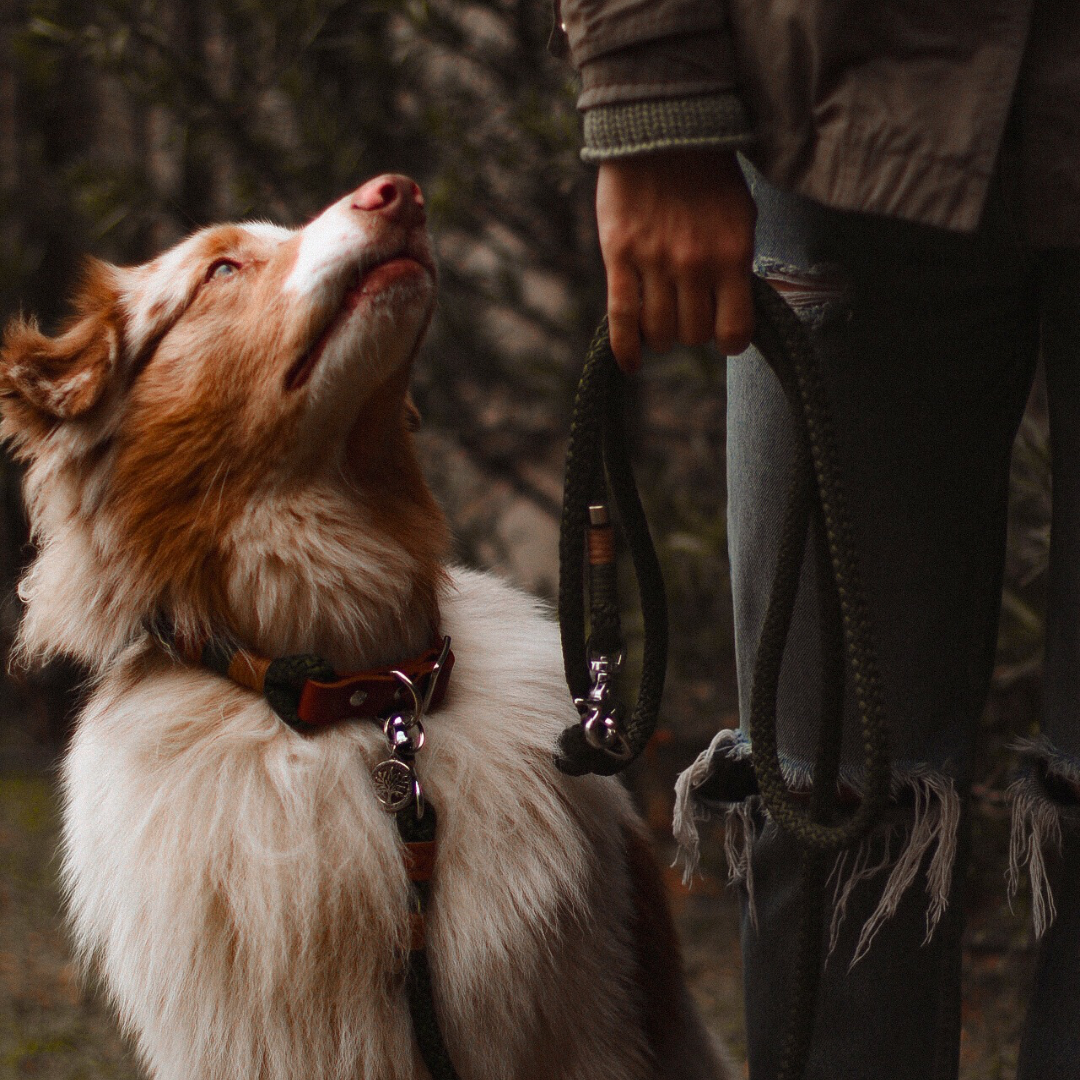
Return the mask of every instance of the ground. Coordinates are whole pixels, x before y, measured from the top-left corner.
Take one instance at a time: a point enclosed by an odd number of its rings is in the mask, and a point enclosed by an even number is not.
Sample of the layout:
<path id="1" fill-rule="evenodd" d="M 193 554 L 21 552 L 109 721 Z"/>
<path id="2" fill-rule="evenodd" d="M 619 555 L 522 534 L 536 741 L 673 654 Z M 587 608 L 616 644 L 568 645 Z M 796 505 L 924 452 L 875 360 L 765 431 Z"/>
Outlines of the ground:
<path id="1" fill-rule="evenodd" d="M 141 1075 L 133 1056 L 96 989 L 80 984 L 62 930 L 56 873 L 57 809 L 54 786 L 48 773 L 24 772 L 0 777 L 0 1080 L 35 1077 L 57 1080 L 135 1080 Z M 1007 1080 L 1014 1077 L 1024 988 L 1029 980 L 1033 951 L 1022 913 L 1013 914 L 1000 899 L 972 907 L 965 959 L 965 1006 L 961 1069 L 962 1080 Z M 687 966 L 694 993 L 711 1026 L 727 1041 L 738 1059 L 743 1050 L 737 898 L 722 884 L 723 867 L 713 862 L 688 891 L 674 869 L 668 872 L 669 891 L 683 939 Z M 992 814 L 984 816 L 984 848 L 1000 843 Z M 976 865 L 976 876 L 1000 861 L 992 850 L 984 865 Z"/>

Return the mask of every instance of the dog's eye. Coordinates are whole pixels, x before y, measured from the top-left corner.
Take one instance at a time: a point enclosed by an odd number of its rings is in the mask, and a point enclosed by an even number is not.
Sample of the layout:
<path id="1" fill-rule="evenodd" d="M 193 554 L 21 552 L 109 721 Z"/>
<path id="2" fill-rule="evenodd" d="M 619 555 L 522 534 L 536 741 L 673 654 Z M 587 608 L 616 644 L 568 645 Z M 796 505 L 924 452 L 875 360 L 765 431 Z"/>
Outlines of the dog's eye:
<path id="1" fill-rule="evenodd" d="M 229 259 L 219 259 L 210 266 L 205 276 L 206 281 L 213 279 L 228 277 L 233 275 L 238 272 L 240 268 L 240 264 L 233 260 Z"/>

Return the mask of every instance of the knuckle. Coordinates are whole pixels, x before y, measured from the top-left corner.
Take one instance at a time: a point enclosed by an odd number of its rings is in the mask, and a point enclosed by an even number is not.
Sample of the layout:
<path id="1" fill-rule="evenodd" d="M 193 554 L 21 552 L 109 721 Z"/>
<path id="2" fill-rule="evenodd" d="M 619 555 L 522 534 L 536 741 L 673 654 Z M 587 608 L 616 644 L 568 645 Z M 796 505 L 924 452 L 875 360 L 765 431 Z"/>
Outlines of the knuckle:
<path id="1" fill-rule="evenodd" d="M 606 263 L 611 264 L 630 264 L 632 260 L 633 244 L 624 234 L 614 235 L 600 235 L 602 253 Z"/>
<path id="2" fill-rule="evenodd" d="M 696 277 L 707 270 L 713 261 L 709 250 L 699 244 L 694 243 L 677 246 L 671 253 L 671 265 L 677 276 L 684 277 Z"/>

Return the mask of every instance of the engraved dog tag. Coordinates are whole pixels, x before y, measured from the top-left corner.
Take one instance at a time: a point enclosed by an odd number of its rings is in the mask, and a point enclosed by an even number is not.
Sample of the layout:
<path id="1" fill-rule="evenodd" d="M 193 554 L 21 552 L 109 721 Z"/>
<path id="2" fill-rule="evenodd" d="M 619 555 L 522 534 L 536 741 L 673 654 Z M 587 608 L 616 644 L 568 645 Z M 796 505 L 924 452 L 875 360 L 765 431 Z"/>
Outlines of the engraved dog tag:
<path id="1" fill-rule="evenodd" d="M 372 771 L 372 781 L 377 798 L 384 809 L 390 813 L 397 813 L 409 805 L 415 797 L 418 785 L 414 771 L 406 762 L 392 758 L 377 764 Z"/>

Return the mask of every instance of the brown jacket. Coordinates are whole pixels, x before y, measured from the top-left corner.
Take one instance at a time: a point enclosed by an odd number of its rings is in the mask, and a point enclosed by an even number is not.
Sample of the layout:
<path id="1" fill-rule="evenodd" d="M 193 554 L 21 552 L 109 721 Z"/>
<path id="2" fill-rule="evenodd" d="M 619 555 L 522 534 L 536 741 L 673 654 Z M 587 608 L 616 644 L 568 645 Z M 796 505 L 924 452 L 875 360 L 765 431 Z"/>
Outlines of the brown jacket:
<path id="1" fill-rule="evenodd" d="M 1080 245 L 1080 0 L 561 0 L 561 18 L 583 85 L 579 104 L 586 112 L 586 159 L 597 160 L 669 146 L 744 144 L 744 152 L 773 183 L 838 208 L 881 213 L 952 229 L 969 230 L 977 226 L 1008 120 L 1021 163 L 1020 199 L 1027 235 L 1037 246 Z"/>

